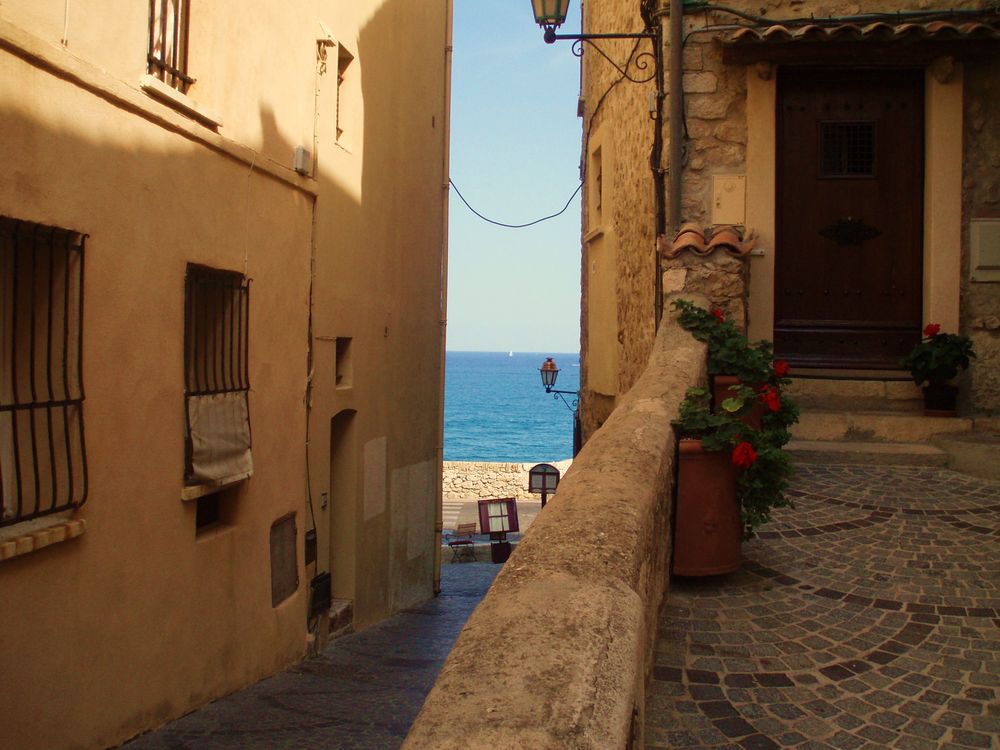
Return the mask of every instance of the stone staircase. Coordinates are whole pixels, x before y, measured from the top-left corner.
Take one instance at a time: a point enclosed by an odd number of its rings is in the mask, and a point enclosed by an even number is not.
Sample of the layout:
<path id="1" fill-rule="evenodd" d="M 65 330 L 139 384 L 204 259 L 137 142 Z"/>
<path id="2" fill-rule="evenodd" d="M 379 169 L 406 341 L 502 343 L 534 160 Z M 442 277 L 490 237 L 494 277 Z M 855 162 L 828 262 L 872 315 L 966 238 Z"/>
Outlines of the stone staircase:
<path id="1" fill-rule="evenodd" d="M 814 462 L 947 467 L 986 478 L 1000 479 L 1000 419 L 987 419 L 924 417 L 920 390 L 910 380 L 808 379 L 796 378 L 787 390 L 800 406 L 800 422 L 792 429 L 793 437 L 787 448 L 797 460 Z"/>

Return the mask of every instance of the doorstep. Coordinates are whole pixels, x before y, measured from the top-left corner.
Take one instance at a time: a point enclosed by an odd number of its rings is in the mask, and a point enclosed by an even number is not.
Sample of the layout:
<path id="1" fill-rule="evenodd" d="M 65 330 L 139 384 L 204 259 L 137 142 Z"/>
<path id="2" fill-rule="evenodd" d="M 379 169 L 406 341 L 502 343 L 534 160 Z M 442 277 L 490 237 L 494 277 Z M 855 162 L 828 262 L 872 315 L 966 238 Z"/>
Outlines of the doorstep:
<path id="1" fill-rule="evenodd" d="M 917 443 L 926 442 L 938 435 L 969 433 L 973 428 L 973 419 L 954 417 L 927 417 L 920 414 L 877 411 L 842 411 L 811 409 L 802 409 L 798 423 L 790 429 L 795 440 L 812 441 L 842 441 Z"/>
<path id="2" fill-rule="evenodd" d="M 948 467 L 950 460 L 949 453 L 940 448 L 922 443 L 898 443 L 843 440 L 791 440 L 785 448 L 795 460 L 811 463 L 822 463 L 868 465 L 915 466 Z"/>

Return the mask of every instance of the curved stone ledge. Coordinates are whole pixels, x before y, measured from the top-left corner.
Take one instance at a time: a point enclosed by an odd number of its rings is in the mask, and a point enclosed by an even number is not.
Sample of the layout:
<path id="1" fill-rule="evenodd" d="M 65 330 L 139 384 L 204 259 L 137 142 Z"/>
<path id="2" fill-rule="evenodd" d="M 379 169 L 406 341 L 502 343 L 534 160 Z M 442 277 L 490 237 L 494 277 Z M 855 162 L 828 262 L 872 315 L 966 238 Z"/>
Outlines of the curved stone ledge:
<path id="1" fill-rule="evenodd" d="M 665 316 L 646 370 L 605 423 L 584 446 L 560 484 L 559 499 L 541 512 L 464 628 L 403 746 L 408 750 L 511 747 L 604 749 L 627 746 L 632 732 L 641 734 L 645 684 L 651 661 L 657 616 L 666 590 L 670 548 L 670 503 L 676 441 L 670 424 L 688 387 L 706 382 L 704 346 L 679 327 L 672 316 Z"/>

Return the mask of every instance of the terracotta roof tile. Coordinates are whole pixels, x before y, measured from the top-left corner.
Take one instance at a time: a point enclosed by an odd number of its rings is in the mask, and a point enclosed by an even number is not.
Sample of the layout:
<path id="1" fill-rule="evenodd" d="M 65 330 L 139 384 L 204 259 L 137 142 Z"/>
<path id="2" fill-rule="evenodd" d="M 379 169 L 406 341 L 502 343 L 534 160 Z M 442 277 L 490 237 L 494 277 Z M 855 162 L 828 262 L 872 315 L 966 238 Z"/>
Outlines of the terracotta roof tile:
<path id="1" fill-rule="evenodd" d="M 725 225 L 716 226 L 713 231 L 690 223 L 682 225 L 672 241 L 663 236 L 659 238 L 661 253 L 665 259 L 673 259 L 687 251 L 699 256 L 708 256 L 716 250 L 721 250 L 736 258 L 747 256 L 756 244 L 756 237 L 752 231 L 744 237 L 740 231 L 733 227 Z"/>
<path id="2" fill-rule="evenodd" d="M 975 21 L 959 23 L 938 20 L 925 22 L 909 22 L 892 24 L 880 21 L 867 24 L 848 23 L 825 25 L 815 23 L 791 26 L 777 24 L 760 28 L 743 28 L 731 33 L 728 40 L 732 44 L 781 43 L 802 41 L 821 42 L 852 41 L 909 41 L 930 39 L 938 41 L 972 39 L 1000 40 L 1000 23 L 993 21 Z"/>

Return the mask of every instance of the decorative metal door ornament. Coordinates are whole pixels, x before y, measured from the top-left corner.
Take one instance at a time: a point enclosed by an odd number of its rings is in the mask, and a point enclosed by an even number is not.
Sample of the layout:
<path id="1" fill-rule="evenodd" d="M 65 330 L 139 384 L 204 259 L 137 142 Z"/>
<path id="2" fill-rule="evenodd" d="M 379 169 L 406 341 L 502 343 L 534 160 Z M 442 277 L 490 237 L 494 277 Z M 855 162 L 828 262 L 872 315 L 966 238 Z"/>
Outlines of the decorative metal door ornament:
<path id="1" fill-rule="evenodd" d="M 850 217 L 840 219 L 836 222 L 820 230 L 819 234 L 825 238 L 832 240 L 839 246 L 860 246 L 866 241 L 882 235 L 880 230 L 867 224 L 861 219 L 855 219 Z"/>

